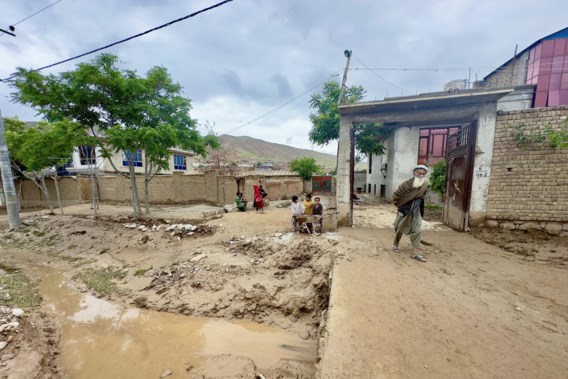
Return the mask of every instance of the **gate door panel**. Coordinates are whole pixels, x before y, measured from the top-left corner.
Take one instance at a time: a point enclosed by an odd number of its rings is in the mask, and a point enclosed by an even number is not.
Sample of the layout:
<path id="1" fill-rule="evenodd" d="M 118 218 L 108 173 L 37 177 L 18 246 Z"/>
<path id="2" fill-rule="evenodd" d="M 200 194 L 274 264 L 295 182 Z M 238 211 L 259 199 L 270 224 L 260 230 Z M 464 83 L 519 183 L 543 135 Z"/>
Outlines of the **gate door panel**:
<path id="1" fill-rule="evenodd" d="M 448 141 L 447 157 L 446 186 L 444 206 L 444 222 L 451 227 L 460 231 L 466 231 L 468 228 L 469 204 L 471 196 L 472 175 L 475 145 L 475 139 L 476 123 L 463 125 L 456 133 L 449 136 Z"/>

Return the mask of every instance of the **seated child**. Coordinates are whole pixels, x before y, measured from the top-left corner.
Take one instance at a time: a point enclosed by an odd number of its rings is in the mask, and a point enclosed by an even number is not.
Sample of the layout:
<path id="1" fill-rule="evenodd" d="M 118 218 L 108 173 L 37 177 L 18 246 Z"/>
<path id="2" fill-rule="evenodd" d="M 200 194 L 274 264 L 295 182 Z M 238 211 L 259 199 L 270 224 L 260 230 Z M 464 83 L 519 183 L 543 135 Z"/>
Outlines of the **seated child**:
<path id="1" fill-rule="evenodd" d="M 292 214 L 292 226 L 294 230 L 298 230 L 298 223 L 296 217 L 301 216 L 304 214 L 304 210 L 302 204 L 298 202 L 298 196 L 294 195 L 292 198 L 291 210 Z"/>
<path id="2" fill-rule="evenodd" d="M 312 211 L 312 215 L 323 215 L 323 206 L 320 202 L 320 198 L 319 197 L 315 197 L 314 205 L 313 206 Z M 316 223 L 318 227 L 320 232 L 321 232 L 322 228 L 322 221 L 321 219 Z"/>
<path id="3" fill-rule="evenodd" d="M 237 192 L 237 195 L 235 199 L 235 202 L 238 210 L 243 212 L 246 211 L 246 201 L 247 200 L 243 199 L 242 194 L 241 192 Z"/>

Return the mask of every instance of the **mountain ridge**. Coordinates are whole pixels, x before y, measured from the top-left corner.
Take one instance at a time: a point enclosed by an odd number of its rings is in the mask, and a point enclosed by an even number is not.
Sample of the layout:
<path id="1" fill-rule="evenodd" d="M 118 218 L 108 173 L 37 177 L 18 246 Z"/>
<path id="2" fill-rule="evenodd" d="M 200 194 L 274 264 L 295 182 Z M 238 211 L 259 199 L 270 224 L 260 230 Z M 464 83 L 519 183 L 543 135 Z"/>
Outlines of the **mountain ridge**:
<path id="1" fill-rule="evenodd" d="M 283 162 L 287 163 L 296 158 L 309 157 L 316 159 L 317 163 L 327 168 L 334 169 L 336 164 L 337 159 L 335 155 L 317 152 L 312 150 L 297 148 L 283 144 L 270 142 L 248 136 L 232 136 L 223 134 L 219 137 L 224 148 L 234 152 L 236 159 L 241 162 L 246 161 L 252 163 L 269 161 L 274 163 L 279 162 Z"/>

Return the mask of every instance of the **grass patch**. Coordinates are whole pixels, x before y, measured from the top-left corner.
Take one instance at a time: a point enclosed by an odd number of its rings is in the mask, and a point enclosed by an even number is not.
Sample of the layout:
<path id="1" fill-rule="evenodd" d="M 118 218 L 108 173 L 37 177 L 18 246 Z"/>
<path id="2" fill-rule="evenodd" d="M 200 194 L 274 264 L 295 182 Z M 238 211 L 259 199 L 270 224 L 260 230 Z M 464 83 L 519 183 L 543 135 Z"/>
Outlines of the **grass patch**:
<path id="1" fill-rule="evenodd" d="M 119 290 L 113 280 L 121 279 L 125 277 L 127 273 L 123 269 L 117 268 L 86 268 L 76 275 L 75 274 L 74 279 L 79 279 L 89 288 L 102 295 L 110 295 L 114 293 L 119 293 Z"/>
<path id="2" fill-rule="evenodd" d="M 24 274 L 17 272 L 17 269 L 13 268 L 15 271 L 0 276 L 0 285 L 3 289 L 0 293 L 0 304 L 6 306 L 23 308 L 27 309 L 39 306 L 41 299 L 38 293 L 36 292 L 35 287 Z M 7 265 L 1 264 L 5 267 Z"/>
<path id="3" fill-rule="evenodd" d="M 57 235 L 52 235 L 45 239 L 45 245 L 48 246 L 55 246 L 59 241 L 59 239 Z"/>
<path id="4" fill-rule="evenodd" d="M 0 269 L 10 274 L 10 273 L 14 273 L 18 271 L 18 270 L 16 267 L 9 264 L 8 263 L 0 262 Z"/>
<path id="5" fill-rule="evenodd" d="M 138 277 L 142 276 L 148 271 L 154 268 L 152 266 L 147 269 L 142 268 L 137 270 L 134 272 L 134 276 Z"/>
<path id="6" fill-rule="evenodd" d="M 424 208 L 433 211 L 439 211 L 443 210 L 443 206 L 442 205 L 434 204 L 425 204 Z"/>
<path id="7" fill-rule="evenodd" d="M 34 230 L 32 233 L 37 237 L 42 237 L 46 235 L 45 231 L 39 230 Z"/>
<path id="8" fill-rule="evenodd" d="M 70 250 L 71 250 L 77 247 L 76 245 L 72 244 L 70 245 L 69 245 L 67 249 Z"/>

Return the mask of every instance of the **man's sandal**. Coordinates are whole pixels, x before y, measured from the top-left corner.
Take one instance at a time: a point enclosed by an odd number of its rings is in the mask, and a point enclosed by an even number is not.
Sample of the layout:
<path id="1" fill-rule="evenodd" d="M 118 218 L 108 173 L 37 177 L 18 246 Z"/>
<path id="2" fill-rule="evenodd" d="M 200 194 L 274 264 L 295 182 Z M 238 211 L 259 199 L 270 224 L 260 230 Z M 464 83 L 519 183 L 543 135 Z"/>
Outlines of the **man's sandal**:
<path id="1" fill-rule="evenodd" d="M 426 260 L 422 255 L 418 254 L 419 255 L 412 256 L 410 257 L 418 261 L 422 262 L 426 262 Z"/>

